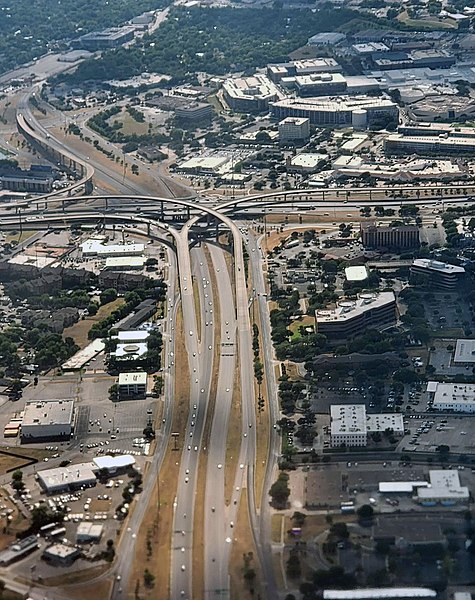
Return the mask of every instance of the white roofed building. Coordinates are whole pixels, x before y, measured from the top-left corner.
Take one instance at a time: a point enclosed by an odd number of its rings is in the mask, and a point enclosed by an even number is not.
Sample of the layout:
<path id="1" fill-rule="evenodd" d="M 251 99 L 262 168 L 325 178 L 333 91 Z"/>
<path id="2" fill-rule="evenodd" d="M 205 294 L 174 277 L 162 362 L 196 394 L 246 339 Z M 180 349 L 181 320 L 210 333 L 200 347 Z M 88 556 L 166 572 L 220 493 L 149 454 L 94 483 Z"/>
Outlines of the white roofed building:
<path id="1" fill-rule="evenodd" d="M 427 385 L 427 391 L 430 397 L 433 401 L 433 409 L 440 412 L 448 411 L 468 413 L 475 413 L 475 384 L 463 383 L 452 383 L 436 382 L 430 381 Z"/>
<path id="2" fill-rule="evenodd" d="M 74 400 L 57 400 L 39 401 L 27 402 L 25 406 L 24 416 L 21 426 L 21 436 L 22 442 L 32 442 L 40 440 L 57 439 L 69 439 L 73 430 L 74 416 Z"/>
<path id="3" fill-rule="evenodd" d="M 453 361 L 456 364 L 462 364 L 474 366 L 475 364 L 475 339 L 457 339 L 456 346 Z"/>
<path id="4" fill-rule="evenodd" d="M 429 284 L 446 289 L 453 289 L 458 285 L 461 279 L 465 274 L 465 270 L 463 267 L 430 259 L 421 258 L 423 259 L 415 259 L 410 269 L 411 274 L 427 275 Z"/>
<path id="5" fill-rule="evenodd" d="M 395 413 L 389 413 L 367 414 L 365 404 L 345 404 L 343 405 L 331 405 L 330 410 L 331 426 L 330 424 L 331 444 L 332 447 L 355 446 L 367 446 L 368 435 L 375 432 L 380 432 L 391 431 L 393 435 L 400 436 L 404 434 L 403 414 Z"/>
<path id="6" fill-rule="evenodd" d="M 126 373 L 120 373 L 118 382 L 119 390 L 119 398 L 144 397 L 146 393 L 147 385 L 147 372 L 128 372 Z"/>
<path id="7" fill-rule="evenodd" d="M 468 488 L 460 485 L 459 470 L 451 469 L 453 470 L 432 470 L 429 472 L 430 486 L 418 488 L 417 493 L 417 500 L 421 505 L 430 506 L 440 504 L 448 506 L 460 503 L 468 503 L 470 496 Z"/>
<path id="8" fill-rule="evenodd" d="M 81 244 L 81 247 L 83 256 L 96 256 L 104 258 L 110 256 L 128 256 L 139 255 L 143 253 L 145 248 L 145 245 L 141 243 L 105 245 L 101 240 L 92 238 Z"/>
<path id="9" fill-rule="evenodd" d="M 387 587 L 385 588 L 374 588 L 347 590 L 324 590 L 323 595 L 323 600 L 392 600 L 405 599 L 409 600 L 418 599 L 436 599 L 437 593 L 433 590 L 428 588 L 412 587 Z"/>
<path id="10" fill-rule="evenodd" d="M 96 475 L 97 467 L 94 462 L 89 462 L 70 465 L 63 467 L 42 470 L 37 472 L 37 481 L 47 494 L 52 494 L 68 490 L 78 489 L 82 487 L 93 487 L 97 484 Z"/>

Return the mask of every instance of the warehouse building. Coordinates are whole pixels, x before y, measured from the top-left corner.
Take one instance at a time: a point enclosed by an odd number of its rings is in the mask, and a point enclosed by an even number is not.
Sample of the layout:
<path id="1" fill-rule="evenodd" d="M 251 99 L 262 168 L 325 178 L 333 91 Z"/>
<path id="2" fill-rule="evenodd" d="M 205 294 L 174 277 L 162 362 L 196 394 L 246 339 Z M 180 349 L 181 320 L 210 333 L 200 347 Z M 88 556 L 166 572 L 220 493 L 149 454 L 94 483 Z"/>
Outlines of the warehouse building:
<path id="1" fill-rule="evenodd" d="M 39 484 L 47 494 L 53 494 L 65 491 L 79 489 L 83 487 L 94 487 L 97 482 L 96 477 L 97 465 L 93 462 L 81 463 L 71 465 L 38 471 L 36 476 Z"/>
<path id="2" fill-rule="evenodd" d="M 363 332 L 369 329 L 378 329 L 392 325 L 396 320 L 396 300 L 393 292 L 365 293 L 359 295 L 357 300 L 341 300 L 335 309 L 317 310 L 315 314 L 317 332 L 326 335 L 330 341 L 344 339 Z"/>
<path id="3" fill-rule="evenodd" d="M 411 274 L 417 274 L 427 276 L 429 284 L 439 288 L 450 289 L 454 289 L 458 285 L 465 274 L 465 270 L 463 267 L 429 259 L 415 259 L 410 269 Z"/>
<path id="4" fill-rule="evenodd" d="M 118 382 L 119 390 L 119 398 L 123 399 L 128 398 L 136 398 L 145 397 L 147 385 L 147 373 L 143 372 L 131 372 L 127 373 L 120 373 Z"/>
<path id="5" fill-rule="evenodd" d="M 401 436 L 404 434 L 404 430 L 403 415 L 396 413 L 367 414 L 365 404 L 355 404 L 353 405 L 331 405 L 330 410 L 330 417 L 331 423 L 330 427 L 331 443 L 331 447 L 366 447 L 369 434 L 377 432 L 381 433 L 390 430 L 394 435 Z"/>
<path id="6" fill-rule="evenodd" d="M 380 226 L 373 222 L 363 222 L 360 224 L 361 242 L 365 248 L 384 250 L 400 250 L 420 247 L 419 237 L 419 230 L 418 226 L 406 225 L 394 227 L 384 226 Z"/>
<path id="7" fill-rule="evenodd" d="M 47 401 L 26 402 L 23 420 L 21 426 L 21 438 L 22 442 L 34 442 L 42 440 L 65 439 L 69 439 L 73 430 L 74 416 L 74 401 L 58 400 L 51 400 Z"/>
<path id="8" fill-rule="evenodd" d="M 36 535 L 32 535 L 20 540 L 16 541 L 10 545 L 0 553 L 0 566 L 7 566 L 26 556 L 38 548 L 38 540 Z"/>
<path id="9" fill-rule="evenodd" d="M 429 381 L 427 385 L 427 391 L 429 395 L 429 399 L 433 400 L 433 410 L 444 412 L 448 411 L 452 412 L 475 413 L 475 384 L 461 383 L 448 383 Z"/>
<path id="10" fill-rule="evenodd" d="M 357 128 L 365 128 L 382 119 L 398 121 L 399 111 L 397 105 L 389 99 L 377 97 L 363 96 L 351 97 L 343 96 L 336 99 L 326 97 L 316 98 L 288 98 L 270 103 L 271 112 L 274 118 L 281 120 L 287 117 L 299 117 L 308 118 L 311 124 L 318 126 L 339 126 L 344 127 L 353 126 Z"/>
<path id="11" fill-rule="evenodd" d="M 264 112 L 268 110 L 270 102 L 274 101 L 280 98 L 282 94 L 271 80 L 266 76 L 262 74 L 257 74 L 249 77 L 245 77 L 228 79 L 223 83 L 223 96 L 228 105 L 234 110 L 241 112 Z"/>

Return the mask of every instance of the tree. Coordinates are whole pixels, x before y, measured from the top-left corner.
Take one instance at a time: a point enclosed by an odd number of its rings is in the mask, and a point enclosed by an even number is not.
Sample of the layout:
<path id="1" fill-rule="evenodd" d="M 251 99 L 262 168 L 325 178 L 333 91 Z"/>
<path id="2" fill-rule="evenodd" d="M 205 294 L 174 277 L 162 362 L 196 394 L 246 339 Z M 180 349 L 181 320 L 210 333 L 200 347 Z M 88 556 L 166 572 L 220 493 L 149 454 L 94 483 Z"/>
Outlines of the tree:
<path id="1" fill-rule="evenodd" d="M 144 585 L 148 588 L 152 588 L 154 585 L 155 580 L 155 576 L 147 569 L 145 569 L 143 577 L 144 579 Z"/>
<path id="2" fill-rule="evenodd" d="M 305 514 L 298 511 L 295 511 L 292 516 L 291 518 L 294 523 L 296 527 L 301 527 L 303 526 L 305 522 L 306 516 Z"/>
<path id="3" fill-rule="evenodd" d="M 357 509 L 356 513 L 360 521 L 366 521 L 372 519 L 372 518 L 374 514 L 374 510 L 372 506 L 367 504 L 363 505 Z"/>
<path id="4" fill-rule="evenodd" d="M 334 536 L 338 538 L 343 539 L 345 540 L 349 538 L 349 531 L 346 523 L 342 522 L 337 522 L 333 523 L 330 529 L 330 533 Z"/>
<path id="5" fill-rule="evenodd" d="M 301 577 L 301 569 L 300 560 L 298 555 L 295 551 L 291 551 L 289 558 L 286 565 L 286 572 L 287 576 L 291 579 L 297 579 Z"/>
<path id="6" fill-rule="evenodd" d="M 279 509 L 283 509 L 287 506 L 287 502 L 290 495 L 290 490 L 288 484 L 289 477 L 285 472 L 281 472 L 277 480 L 271 487 L 269 493 L 272 498 L 272 503 L 275 508 Z"/>
<path id="7" fill-rule="evenodd" d="M 107 304 L 117 299 L 117 292 L 114 288 L 109 288 L 103 291 L 102 290 L 100 297 L 101 305 Z"/>
<path id="8" fill-rule="evenodd" d="M 109 399 L 112 401 L 116 401 L 118 398 L 119 392 L 119 388 L 118 384 L 113 384 L 109 389 Z"/>
<path id="9" fill-rule="evenodd" d="M 23 481 L 23 474 L 21 470 L 17 470 L 13 472 L 12 477 L 12 487 L 16 492 L 20 492 L 24 489 L 25 485 Z"/>

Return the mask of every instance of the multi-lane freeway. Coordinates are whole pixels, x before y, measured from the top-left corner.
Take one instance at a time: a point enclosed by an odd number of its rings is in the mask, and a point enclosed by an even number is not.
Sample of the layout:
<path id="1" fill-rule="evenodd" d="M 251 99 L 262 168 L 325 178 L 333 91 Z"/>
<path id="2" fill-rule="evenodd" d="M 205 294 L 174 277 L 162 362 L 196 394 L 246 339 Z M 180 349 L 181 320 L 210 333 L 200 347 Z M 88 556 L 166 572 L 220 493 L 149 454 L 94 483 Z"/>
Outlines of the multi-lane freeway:
<path id="1" fill-rule="evenodd" d="M 167 313 L 164 329 L 165 383 L 164 423 L 158 433 L 159 441 L 143 489 L 129 520 L 125 523 L 118 549 L 118 556 L 108 576 L 113 580 L 111 599 L 124 599 L 131 586 L 132 560 L 136 540 L 134 536 L 144 517 L 163 462 L 172 425 L 176 360 L 175 353 L 176 315 L 181 309 L 186 355 L 180 366 L 187 365 L 189 380 L 189 402 L 185 429 L 179 432 L 180 452 L 176 498 L 173 504 L 173 530 L 171 535 L 169 599 L 193 599 L 196 578 L 202 579 L 203 598 L 230 597 L 229 564 L 243 488 L 247 490 L 248 514 L 262 577 L 262 588 L 269 599 L 278 597 L 272 566 L 270 546 L 270 514 L 267 492 L 273 480 L 278 454 L 279 441 L 274 425 L 279 415 L 263 264 L 264 258 L 258 237 L 244 224 L 232 220 L 238 215 L 277 211 L 300 212 L 309 210 L 321 215 L 358 209 L 365 202 L 381 202 L 396 207 L 405 201 L 437 208 L 446 191 L 427 192 L 426 188 L 405 188 L 403 198 L 399 186 L 388 193 L 379 189 L 323 190 L 312 192 L 296 190 L 236 198 L 224 203 L 201 202 L 197 197 L 182 198 L 149 196 L 149 191 L 134 183 L 122 181 L 113 170 L 94 163 L 94 176 L 117 188 L 117 196 L 79 196 L 63 200 L 43 198 L 41 204 L 36 201 L 16 203 L 15 211 L 0 209 L 1 228 L 67 226 L 76 222 L 93 222 L 99 219 L 106 224 L 119 223 L 145 226 L 149 236 L 166 237 L 171 247 L 169 254 Z M 267 458 L 262 489 L 255 490 L 257 438 L 258 433 L 253 370 L 252 336 L 249 309 L 250 298 L 257 306 L 266 379 L 266 392 L 270 421 Z M 19 114 L 43 144 L 78 161 L 82 161 L 35 120 L 24 97 Z M 222 246 L 206 239 L 209 233 L 227 230 L 232 239 L 232 264 L 230 268 Z M 239 443 L 232 450 L 238 460 L 226 465 L 229 426 L 239 430 Z M 470 189 L 461 186 L 452 190 L 445 202 L 465 203 Z M 240 422 L 230 423 L 235 388 L 240 389 Z M 195 501 L 202 488 L 204 492 L 204 515 L 201 522 L 195 513 Z M 64 591 L 48 591 L 48 599 L 61 600 L 68 598 Z M 251 289 L 247 285 L 244 246 L 248 248 Z M 43 591 L 33 589 L 30 594 L 35 600 L 43 597 Z M 232 481 L 230 497 L 225 494 L 225 480 Z M 88 161 L 83 162 L 85 175 L 92 177 Z M 199 468 L 204 465 L 204 481 L 198 481 Z M 203 239 L 203 245 L 195 245 L 197 239 Z M 6 577 L 6 581 L 13 589 L 14 583 Z"/>

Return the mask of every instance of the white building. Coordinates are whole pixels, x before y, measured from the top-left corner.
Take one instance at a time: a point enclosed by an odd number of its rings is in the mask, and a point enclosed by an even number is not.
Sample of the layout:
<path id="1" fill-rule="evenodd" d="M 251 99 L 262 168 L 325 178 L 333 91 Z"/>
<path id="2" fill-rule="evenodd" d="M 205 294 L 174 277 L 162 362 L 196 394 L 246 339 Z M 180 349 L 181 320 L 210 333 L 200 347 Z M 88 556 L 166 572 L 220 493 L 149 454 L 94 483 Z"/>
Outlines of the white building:
<path id="1" fill-rule="evenodd" d="M 83 256 L 88 257 L 97 256 L 103 258 L 110 256 L 128 256 L 139 255 L 143 253 L 146 245 L 140 243 L 134 244 L 122 244 L 104 245 L 102 240 L 92 238 L 81 244 L 81 247 Z"/>
<path id="2" fill-rule="evenodd" d="M 375 432 L 381 433 L 390 430 L 396 435 L 401 436 L 404 432 L 403 416 L 397 413 L 367 414 L 365 405 L 332 405 L 330 409 L 331 425 L 330 429 L 331 435 L 331 447 L 354 446 L 366 446 L 368 435 Z"/>
<path id="3" fill-rule="evenodd" d="M 435 286 L 450 289 L 455 288 L 465 274 L 465 270 L 463 267 L 429 259 L 415 259 L 410 269 L 413 274 L 427 275 L 429 279 L 429 283 Z"/>
<path id="4" fill-rule="evenodd" d="M 51 400 L 47 401 L 26 402 L 23 420 L 21 426 L 21 438 L 23 442 L 52 439 L 69 438 L 73 430 L 74 412 L 74 401 L 70 400 Z"/>
<path id="5" fill-rule="evenodd" d="M 145 396 L 147 385 L 147 372 L 129 372 L 127 373 L 120 373 L 118 382 L 119 390 L 119 397 L 121 398 Z"/>
<path id="6" fill-rule="evenodd" d="M 352 446 L 367 446 L 367 440 L 366 411 L 364 405 L 332 405 L 330 409 L 331 425 L 331 447 Z"/>
<path id="7" fill-rule="evenodd" d="M 64 491 L 76 489 L 83 487 L 91 487 L 95 486 L 97 482 L 95 473 L 98 469 L 94 462 L 89 462 L 70 465 L 63 467 L 42 470 L 37 472 L 37 480 L 40 486 L 44 489 L 47 494 L 52 494 Z"/>
<path id="8" fill-rule="evenodd" d="M 106 455 L 94 457 L 93 462 L 95 466 L 98 470 L 105 470 L 112 474 L 122 470 L 127 469 L 135 465 L 135 458 L 131 455 L 118 455 L 116 456 Z"/>
<path id="9" fill-rule="evenodd" d="M 119 331 L 116 337 L 119 343 L 143 343 L 147 340 L 150 335 L 149 331 L 138 329 L 140 330 L 129 330 Z"/>
<path id="10" fill-rule="evenodd" d="M 308 118 L 288 117 L 281 121 L 278 125 L 279 141 L 284 143 L 294 141 L 304 141 L 308 139 L 310 135 L 310 122 Z"/>
<path id="11" fill-rule="evenodd" d="M 345 268 L 345 277 L 348 282 L 361 282 L 365 281 L 368 277 L 368 271 L 367 266 L 364 265 L 360 266 L 352 266 Z"/>
<path id="12" fill-rule="evenodd" d="M 111 257 L 107 257 L 104 268 L 108 270 L 121 270 L 119 271 L 128 270 L 142 270 L 144 266 L 146 260 L 144 256 L 123 256 L 121 257 L 115 256 Z"/>
<path id="13" fill-rule="evenodd" d="M 385 588 L 374 588 L 347 590 L 324 590 L 323 595 L 323 600 L 398 600 L 435 599 L 438 593 L 428 588 L 412 587 L 403 587 L 399 588 L 391 587 Z"/>
<path id="14" fill-rule="evenodd" d="M 456 364 L 464 364 L 468 366 L 475 366 L 475 339 L 457 339 L 456 346 L 453 361 Z"/>
<path id="15" fill-rule="evenodd" d="M 420 504 L 428 506 L 437 504 L 450 505 L 461 503 L 467 503 L 470 496 L 468 488 L 460 485 L 459 471 L 455 470 L 433 470 L 429 471 L 430 486 L 417 489 L 417 500 Z"/>
<path id="16" fill-rule="evenodd" d="M 223 85 L 223 92 L 224 98 L 228 105 L 234 110 L 245 112 L 262 112 L 268 110 L 269 103 L 282 97 L 281 93 L 276 86 L 266 75 L 261 74 L 257 74 L 249 77 L 230 78 L 225 81 Z"/>
<path id="17" fill-rule="evenodd" d="M 290 160 L 290 162 L 287 167 L 288 172 L 313 173 L 318 170 L 320 164 L 324 161 L 328 159 L 328 155 L 319 153 L 303 153 L 293 156 Z"/>
<path id="18" fill-rule="evenodd" d="M 433 409 L 439 411 L 449 411 L 469 413 L 475 413 L 475 384 L 459 383 L 446 383 L 430 381 L 427 385 L 427 390 L 433 402 Z"/>
<path id="19" fill-rule="evenodd" d="M 346 127 L 356 125 L 360 128 L 368 126 L 382 118 L 397 120 L 399 113 L 397 105 L 389 99 L 361 95 L 363 96 L 340 96 L 336 99 L 331 97 L 305 98 L 286 98 L 282 100 L 271 102 L 270 106 L 273 116 L 278 119 L 283 119 L 290 116 L 309 118 L 311 124 L 324 127 L 329 126 L 333 127 L 337 126 Z"/>
<path id="20" fill-rule="evenodd" d="M 92 542 L 96 543 L 100 541 L 103 531 L 103 525 L 95 523 L 89 522 L 82 522 L 78 524 L 76 535 L 76 541 L 79 543 L 87 543 Z"/>

